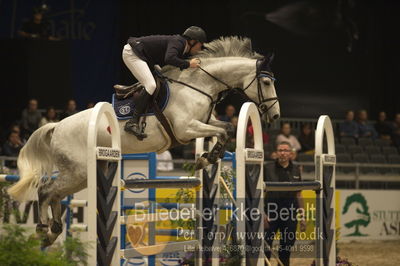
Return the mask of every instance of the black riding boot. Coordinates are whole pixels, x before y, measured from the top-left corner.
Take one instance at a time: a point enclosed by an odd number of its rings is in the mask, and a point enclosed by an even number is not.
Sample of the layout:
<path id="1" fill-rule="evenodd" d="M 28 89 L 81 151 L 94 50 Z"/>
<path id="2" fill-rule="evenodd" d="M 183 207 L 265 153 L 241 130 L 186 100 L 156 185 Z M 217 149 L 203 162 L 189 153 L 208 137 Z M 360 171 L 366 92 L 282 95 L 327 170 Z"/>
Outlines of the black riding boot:
<path id="1" fill-rule="evenodd" d="M 134 110 L 132 118 L 125 123 L 124 130 L 127 132 L 134 135 L 140 140 L 147 137 L 147 134 L 141 132 L 141 129 L 139 124 L 140 116 L 145 112 L 148 102 L 148 101 L 151 96 L 144 88 L 140 93 L 139 97 L 135 100 L 135 110 Z"/>

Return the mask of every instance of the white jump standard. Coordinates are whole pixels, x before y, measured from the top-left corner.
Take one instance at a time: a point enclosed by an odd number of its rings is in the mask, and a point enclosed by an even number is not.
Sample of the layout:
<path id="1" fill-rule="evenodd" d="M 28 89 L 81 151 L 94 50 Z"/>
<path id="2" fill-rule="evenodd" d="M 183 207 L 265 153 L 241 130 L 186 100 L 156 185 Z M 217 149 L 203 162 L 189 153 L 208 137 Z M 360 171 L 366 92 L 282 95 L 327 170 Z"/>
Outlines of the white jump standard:
<path id="1" fill-rule="evenodd" d="M 315 256 L 316 266 L 332 266 L 336 265 L 335 226 L 335 166 L 336 160 L 332 125 L 329 117 L 324 115 L 319 118 L 316 131 L 315 140 L 315 181 L 289 182 L 265 182 L 265 191 L 289 191 L 312 190 L 316 191 L 316 217 L 315 228 L 317 237 L 315 247 Z M 324 134 L 325 132 L 328 154 L 323 154 Z M 322 237 L 319 237 L 319 232 L 322 232 Z"/>

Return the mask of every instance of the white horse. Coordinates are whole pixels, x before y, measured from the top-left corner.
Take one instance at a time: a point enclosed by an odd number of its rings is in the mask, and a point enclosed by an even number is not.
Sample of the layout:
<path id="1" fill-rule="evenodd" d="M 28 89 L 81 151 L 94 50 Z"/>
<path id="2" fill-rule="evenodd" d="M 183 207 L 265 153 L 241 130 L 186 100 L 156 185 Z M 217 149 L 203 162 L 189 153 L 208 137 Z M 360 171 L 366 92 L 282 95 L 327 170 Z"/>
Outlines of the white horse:
<path id="1" fill-rule="evenodd" d="M 216 40 L 205 45 L 207 49 L 200 53 L 202 69 L 189 69 L 182 71 L 172 67 L 165 67 L 162 71 L 166 77 L 185 83 L 171 82 L 170 87 L 170 100 L 164 112 L 171 125 L 177 140 L 183 144 L 187 143 L 196 138 L 216 136 L 218 140 L 216 145 L 210 153 L 202 157 L 197 166 L 201 168 L 216 161 L 224 153 L 224 146 L 228 138 L 227 130 L 233 128 L 230 123 L 223 122 L 210 115 L 220 92 L 234 89 L 240 92 L 251 101 L 255 102 L 262 113 L 268 113 L 269 120 L 277 120 L 281 114 L 275 90 L 273 74 L 268 67 L 272 58 L 265 58 L 252 51 L 250 40 L 236 37 L 229 37 Z M 87 109 L 56 123 L 47 124 L 34 132 L 20 153 L 18 160 L 18 166 L 21 178 L 19 182 L 12 186 L 8 191 L 13 198 L 19 201 L 31 199 L 38 192 L 40 222 L 37 226 L 37 232 L 43 236 L 43 246 L 51 245 L 62 231 L 61 210 L 60 201 L 66 196 L 77 192 L 85 188 L 87 183 L 87 164 L 86 151 L 87 129 L 92 109 Z M 147 118 L 146 134 L 149 136 L 140 142 L 135 136 L 126 133 L 123 129 L 124 121 L 120 121 L 122 148 L 123 153 L 161 152 L 169 148 L 171 142 L 169 136 L 154 116 Z M 110 144 L 110 136 L 105 118 L 99 130 L 98 145 L 103 147 Z M 55 168 L 59 171 L 58 177 L 54 179 L 42 179 L 43 176 L 49 176 Z M 49 223 L 48 216 L 48 208 L 49 204 L 54 218 Z"/>

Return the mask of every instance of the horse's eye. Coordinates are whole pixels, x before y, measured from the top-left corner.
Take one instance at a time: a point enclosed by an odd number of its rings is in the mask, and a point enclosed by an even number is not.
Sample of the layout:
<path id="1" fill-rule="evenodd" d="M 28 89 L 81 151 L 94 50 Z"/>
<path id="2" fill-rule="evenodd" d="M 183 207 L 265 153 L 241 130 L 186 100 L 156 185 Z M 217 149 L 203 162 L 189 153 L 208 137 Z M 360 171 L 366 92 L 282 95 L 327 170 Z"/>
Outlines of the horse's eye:
<path id="1" fill-rule="evenodd" d="M 268 79 L 264 79 L 263 82 L 266 86 L 270 86 L 271 85 L 271 81 Z"/>

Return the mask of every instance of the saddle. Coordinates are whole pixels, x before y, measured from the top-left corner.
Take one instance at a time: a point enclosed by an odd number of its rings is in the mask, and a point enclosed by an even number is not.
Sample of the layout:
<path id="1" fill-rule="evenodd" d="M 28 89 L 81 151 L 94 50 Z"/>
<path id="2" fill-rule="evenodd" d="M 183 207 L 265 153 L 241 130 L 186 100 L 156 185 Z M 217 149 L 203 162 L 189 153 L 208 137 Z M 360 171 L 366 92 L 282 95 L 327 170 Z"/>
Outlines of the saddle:
<path id="1" fill-rule="evenodd" d="M 115 95 L 118 100 L 123 100 L 131 97 L 135 94 L 140 92 L 145 87 L 139 82 L 138 82 L 131 85 L 129 86 L 116 84 L 114 87 L 115 91 Z M 169 92 L 169 88 L 167 83 L 165 79 L 161 73 L 161 69 L 158 65 L 154 65 L 155 69 L 153 73 L 156 83 L 156 90 L 154 94 L 153 93 L 154 96 L 158 95 L 158 90 L 164 91 L 164 88 L 168 90 Z"/>
<path id="2" fill-rule="evenodd" d="M 134 84 L 129 86 L 123 85 L 118 85 L 120 84 L 114 85 L 116 99 L 121 100 L 123 100 L 131 97 L 136 93 L 140 92 L 144 87 L 143 86 L 140 82 L 138 82 Z"/>
<path id="3" fill-rule="evenodd" d="M 169 122 L 163 113 L 163 112 L 167 105 L 169 100 L 170 91 L 168 83 L 162 75 L 156 70 L 154 76 L 156 83 L 156 89 L 149 103 L 147 110 L 141 119 L 144 123 L 146 116 L 155 115 L 158 120 L 161 124 L 170 138 L 171 139 L 171 143 L 170 147 L 174 147 L 181 144 L 177 139 Z M 113 97 L 113 106 L 118 119 L 129 119 L 132 115 L 135 105 L 135 100 L 141 91 L 146 88 L 139 82 L 135 83 L 135 84 L 128 86 L 118 84 L 114 85 L 115 93 Z"/>

